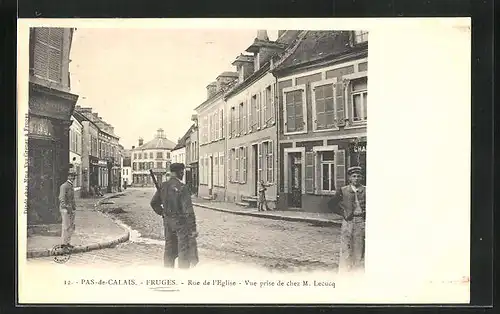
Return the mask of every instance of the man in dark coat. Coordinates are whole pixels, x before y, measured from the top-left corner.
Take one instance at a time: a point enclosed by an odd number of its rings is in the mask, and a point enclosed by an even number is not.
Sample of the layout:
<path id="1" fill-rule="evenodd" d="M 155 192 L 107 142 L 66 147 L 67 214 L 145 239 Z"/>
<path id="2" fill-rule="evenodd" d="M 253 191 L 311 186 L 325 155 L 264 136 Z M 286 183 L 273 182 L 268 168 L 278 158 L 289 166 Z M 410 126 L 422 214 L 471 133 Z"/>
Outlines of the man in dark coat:
<path id="1" fill-rule="evenodd" d="M 173 163 L 170 167 L 171 176 L 169 180 L 162 183 L 159 190 L 157 190 L 152 199 L 150 204 L 154 211 L 163 217 L 165 238 L 164 266 L 173 268 L 175 259 L 178 257 L 178 264 L 179 268 L 187 268 L 194 266 L 198 263 L 198 256 L 196 239 L 197 235 L 196 220 L 191 199 L 191 194 L 188 187 L 181 182 L 184 175 L 184 164 L 177 163 Z"/>
<path id="2" fill-rule="evenodd" d="M 330 209 L 338 213 L 343 217 L 341 229 L 341 235 L 339 267 L 339 272 L 348 272 L 352 270 L 364 270 L 365 238 L 366 204 L 366 187 L 361 184 L 362 176 L 362 168 L 357 166 L 355 167 L 350 167 L 347 172 L 349 179 L 349 184 L 341 188 L 328 203 Z"/>

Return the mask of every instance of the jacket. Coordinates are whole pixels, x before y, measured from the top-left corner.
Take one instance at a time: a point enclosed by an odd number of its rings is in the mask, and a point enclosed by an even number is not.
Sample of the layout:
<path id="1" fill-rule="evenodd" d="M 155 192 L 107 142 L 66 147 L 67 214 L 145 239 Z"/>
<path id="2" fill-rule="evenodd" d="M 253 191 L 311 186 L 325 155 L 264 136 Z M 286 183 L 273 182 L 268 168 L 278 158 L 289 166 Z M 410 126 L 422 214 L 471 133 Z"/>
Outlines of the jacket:
<path id="1" fill-rule="evenodd" d="M 345 220 L 352 220 L 355 207 L 355 193 L 352 188 L 350 184 L 341 188 L 332 198 L 328 203 L 329 209 L 335 212 L 344 217 Z M 360 186 L 357 193 L 360 206 L 365 213 L 366 211 L 366 186 Z"/>
<path id="2" fill-rule="evenodd" d="M 73 184 L 67 181 L 60 186 L 59 193 L 59 206 L 60 210 L 66 210 L 69 212 L 76 210 L 76 206 L 75 202 Z"/>
<path id="3" fill-rule="evenodd" d="M 162 183 L 159 190 L 156 191 L 150 203 L 151 206 L 157 214 L 167 218 L 170 218 L 179 220 L 181 224 L 186 225 L 191 232 L 196 232 L 196 219 L 191 198 L 191 193 L 188 187 L 175 177 L 171 177 L 168 181 Z"/>

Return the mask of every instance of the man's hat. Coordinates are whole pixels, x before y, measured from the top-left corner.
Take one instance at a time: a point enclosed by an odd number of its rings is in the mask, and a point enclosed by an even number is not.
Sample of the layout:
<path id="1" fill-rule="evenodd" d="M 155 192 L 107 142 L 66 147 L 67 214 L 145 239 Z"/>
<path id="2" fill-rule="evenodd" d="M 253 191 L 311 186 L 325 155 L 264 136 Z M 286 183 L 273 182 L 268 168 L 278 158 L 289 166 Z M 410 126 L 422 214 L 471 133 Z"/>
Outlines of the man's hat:
<path id="1" fill-rule="evenodd" d="M 75 176 L 77 175 L 76 170 L 73 168 L 69 168 L 68 172 L 68 176 L 72 175 Z"/>
<path id="2" fill-rule="evenodd" d="M 349 167 L 346 174 L 351 175 L 355 173 L 362 174 L 362 168 L 359 166 L 352 166 L 354 167 Z"/>
<path id="3" fill-rule="evenodd" d="M 182 163 L 174 163 L 170 165 L 170 171 L 173 172 L 177 172 L 185 169 L 185 165 Z"/>

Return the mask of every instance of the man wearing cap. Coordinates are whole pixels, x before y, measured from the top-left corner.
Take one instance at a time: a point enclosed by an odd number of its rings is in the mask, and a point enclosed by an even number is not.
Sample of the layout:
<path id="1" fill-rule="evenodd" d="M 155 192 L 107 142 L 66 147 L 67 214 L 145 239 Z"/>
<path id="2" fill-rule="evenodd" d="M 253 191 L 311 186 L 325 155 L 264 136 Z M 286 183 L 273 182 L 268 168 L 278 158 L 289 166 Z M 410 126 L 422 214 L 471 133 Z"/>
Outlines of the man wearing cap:
<path id="1" fill-rule="evenodd" d="M 162 184 L 153 197 L 150 204 L 154 211 L 162 215 L 164 223 L 165 244 L 164 261 L 164 267 L 174 268 L 174 260 L 178 257 L 178 264 L 179 268 L 188 268 L 198 263 L 198 256 L 196 240 L 197 233 L 196 228 L 196 220 L 191 199 L 191 194 L 188 187 L 181 182 L 184 175 L 185 168 L 184 164 L 178 163 L 173 163 L 170 167 L 170 179 Z"/>
<path id="2" fill-rule="evenodd" d="M 61 215 L 62 221 L 62 248 L 74 248 L 70 243 L 72 235 L 75 229 L 75 215 L 76 205 L 74 196 L 74 192 L 73 183 L 76 177 L 76 173 L 73 167 L 69 167 L 67 179 L 60 187 L 59 191 L 59 207 Z"/>
<path id="3" fill-rule="evenodd" d="M 362 168 L 358 166 L 348 168 L 347 173 L 349 180 L 349 184 L 341 188 L 328 203 L 330 209 L 336 212 L 336 208 L 340 209 L 339 214 L 343 216 L 341 231 L 339 270 L 342 272 L 354 270 L 364 270 L 365 238 L 366 204 L 366 187 L 361 184 L 362 176 Z"/>

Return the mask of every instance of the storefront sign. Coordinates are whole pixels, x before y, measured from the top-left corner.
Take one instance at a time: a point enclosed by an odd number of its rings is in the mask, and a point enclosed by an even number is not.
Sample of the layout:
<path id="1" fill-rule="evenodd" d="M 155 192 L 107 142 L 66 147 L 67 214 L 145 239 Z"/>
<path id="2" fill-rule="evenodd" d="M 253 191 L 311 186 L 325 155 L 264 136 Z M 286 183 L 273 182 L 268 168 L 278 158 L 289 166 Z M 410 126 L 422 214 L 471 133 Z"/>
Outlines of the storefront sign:
<path id="1" fill-rule="evenodd" d="M 366 153 L 367 149 L 367 143 L 365 142 L 357 142 L 359 143 L 354 143 L 350 144 L 350 151 L 353 153 Z"/>
<path id="2" fill-rule="evenodd" d="M 107 166 L 107 162 L 102 160 L 99 160 L 98 165 L 101 166 Z"/>
<path id="3" fill-rule="evenodd" d="M 54 131 L 53 130 L 53 126 L 50 120 L 33 116 L 32 116 L 30 117 L 29 118 L 29 134 L 33 134 L 47 136 L 53 136 Z"/>

